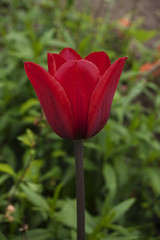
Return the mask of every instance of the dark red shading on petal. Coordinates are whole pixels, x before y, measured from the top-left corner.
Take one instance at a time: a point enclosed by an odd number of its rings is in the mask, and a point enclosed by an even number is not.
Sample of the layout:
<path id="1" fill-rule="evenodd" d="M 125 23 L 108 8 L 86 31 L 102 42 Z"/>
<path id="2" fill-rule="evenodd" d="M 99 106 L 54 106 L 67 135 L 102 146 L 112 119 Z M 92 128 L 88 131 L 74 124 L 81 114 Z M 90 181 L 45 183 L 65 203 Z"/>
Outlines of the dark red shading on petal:
<path id="1" fill-rule="evenodd" d="M 74 133 L 74 138 L 77 139 L 85 138 L 86 134 L 88 118 L 88 112 L 90 99 L 94 89 L 98 81 L 100 76 L 98 68 L 92 63 L 88 61 L 84 60 L 80 60 L 76 61 L 72 60 L 74 61 L 69 61 L 61 66 L 55 75 L 56 80 L 58 80 L 63 87 L 71 104 L 73 114 L 74 128 L 75 132 Z"/>
<path id="2" fill-rule="evenodd" d="M 111 108 L 112 101 L 122 72 L 127 57 L 125 57 L 119 59 L 113 63 L 110 67 L 104 74 L 99 81 L 92 95 L 89 108 L 88 121 L 88 127 L 87 134 L 86 138 L 89 138 L 93 136 L 97 133 L 103 128 L 107 121 L 109 117 Z"/>
<path id="3" fill-rule="evenodd" d="M 28 62 L 26 62 L 24 67 L 28 77 L 30 80 L 34 88 L 38 98 L 40 102 L 48 122 L 53 130 L 54 131 L 61 137 L 65 139 L 73 139 L 73 119 L 70 102 L 69 101 L 63 88 L 45 69 L 38 65 L 34 63 Z"/>
<path id="4" fill-rule="evenodd" d="M 74 60 L 78 60 L 82 59 L 80 55 L 73 49 L 68 47 L 64 48 L 59 54 L 61 56 L 67 61 Z"/>
<path id="5" fill-rule="evenodd" d="M 63 58 L 63 57 L 58 54 L 47 53 L 48 65 L 48 72 L 53 76 L 54 76 L 59 67 L 67 61 Z"/>
<path id="6" fill-rule="evenodd" d="M 85 57 L 85 59 L 93 63 L 97 66 L 99 70 L 101 75 L 103 75 L 107 69 L 111 66 L 110 58 L 109 57 L 105 52 L 101 51 L 102 52 L 94 52 Z"/>

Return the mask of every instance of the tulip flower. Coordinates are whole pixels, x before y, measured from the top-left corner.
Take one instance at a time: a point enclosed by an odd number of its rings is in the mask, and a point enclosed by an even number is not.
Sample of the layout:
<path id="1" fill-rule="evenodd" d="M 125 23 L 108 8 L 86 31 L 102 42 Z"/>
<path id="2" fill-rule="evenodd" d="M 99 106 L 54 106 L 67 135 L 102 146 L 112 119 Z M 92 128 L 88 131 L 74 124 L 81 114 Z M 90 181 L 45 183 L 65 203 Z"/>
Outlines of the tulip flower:
<path id="1" fill-rule="evenodd" d="M 108 55 L 104 52 L 94 52 L 90 54 L 83 59 L 81 57 L 77 52 L 70 48 L 65 48 L 58 54 L 54 54 L 48 53 L 48 71 L 36 64 L 31 62 L 25 62 L 25 70 L 35 90 L 49 124 L 56 134 L 65 139 L 69 139 L 73 140 L 80 139 L 87 139 L 97 134 L 104 126 L 109 118 L 113 97 L 118 84 L 119 80 L 126 58 L 120 58 L 111 65 Z"/>
<path id="2" fill-rule="evenodd" d="M 64 139 L 75 140 L 76 177 L 77 212 L 77 240 L 85 240 L 84 215 L 84 186 L 83 163 L 83 148 L 82 139 L 87 139 L 97 134 L 105 125 L 109 117 L 113 98 L 127 57 L 118 58 L 112 65 L 109 58 L 105 52 L 94 52 L 90 54 L 83 59 L 76 51 L 70 48 L 65 48 L 58 54 L 52 53 L 48 53 L 48 71 L 36 64 L 31 62 L 25 62 L 25 71 L 33 86 L 49 124 L 55 133 Z"/>

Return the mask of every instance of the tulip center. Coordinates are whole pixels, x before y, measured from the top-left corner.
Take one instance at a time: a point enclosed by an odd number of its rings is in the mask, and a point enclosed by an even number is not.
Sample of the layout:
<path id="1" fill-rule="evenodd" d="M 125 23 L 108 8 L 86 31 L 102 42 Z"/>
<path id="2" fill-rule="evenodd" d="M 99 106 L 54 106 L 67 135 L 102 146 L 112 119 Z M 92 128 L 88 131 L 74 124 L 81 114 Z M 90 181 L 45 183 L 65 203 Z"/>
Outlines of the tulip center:
<path id="1" fill-rule="evenodd" d="M 57 79 L 64 89 L 69 100 L 71 105 L 73 116 L 74 139 L 82 139 L 86 137 L 86 134 L 88 122 L 88 113 L 89 105 L 92 93 L 99 79 L 100 74 L 98 68 L 92 63 L 86 60 L 71 60 L 62 65 L 58 70 L 55 75 L 56 80 Z"/>

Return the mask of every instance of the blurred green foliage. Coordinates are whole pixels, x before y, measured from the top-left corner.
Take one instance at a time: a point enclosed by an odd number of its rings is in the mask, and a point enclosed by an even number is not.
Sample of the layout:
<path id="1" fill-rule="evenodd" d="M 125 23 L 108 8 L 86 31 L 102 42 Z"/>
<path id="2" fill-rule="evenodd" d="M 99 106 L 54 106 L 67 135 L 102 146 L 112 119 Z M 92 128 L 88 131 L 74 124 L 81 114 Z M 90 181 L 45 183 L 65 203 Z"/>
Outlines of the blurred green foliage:
<path id="1" fill-rule="evenodd" d="M 0 240 L 62 240 L 76 239 L 75 174 L 73 152 L 73 143 L 64 141 L 55 135 L 47 125 L 34 91 L 24 71 L 23 61 L 33 61 L 47 68 L 46 56 L 47 52 L 58 52 L 63 48 L 67 46 L 74 48 L 84 57 L 93 51 L 107 51 L 113 63 L 118 57 L 129 55 L 129 57 L 113 102 L 111 116 L 105 128 L 95 137 L 85 142 L 85 163 L 84 161 L 86 192 L 86 240 L 160 240 L 160 157 L 160 90 L 158 81 L 158 76 L 149 71 L 144 73 L 138 71 L 143 63 L 155 61 L 160 57 L 160 52 L 156 49 L 147 48 L 143 43 L 156 35 L 156 30 L 147 31 L 141 27 L 142 21 L 130 22 L 129 28 L 117 21 L 111 22 L 108 12 L 105 18 L 94 19 L 88 7 L 81 12 L 76 10 L 74 0 L 63 1 L 53 0 L 0 0 L 0 6 L 0 147 Z M 14 206 L 15 211 L 10 212 L 6 209 L 10 205 Z"/>

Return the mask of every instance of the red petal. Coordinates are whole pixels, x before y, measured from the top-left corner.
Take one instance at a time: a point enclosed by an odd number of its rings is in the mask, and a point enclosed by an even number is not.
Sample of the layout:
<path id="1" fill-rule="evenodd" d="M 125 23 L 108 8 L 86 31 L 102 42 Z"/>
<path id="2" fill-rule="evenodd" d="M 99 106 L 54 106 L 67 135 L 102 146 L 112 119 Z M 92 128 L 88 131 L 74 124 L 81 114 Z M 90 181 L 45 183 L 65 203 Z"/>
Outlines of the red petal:
<path id="1" fill-rule="evenodd" d="M 97 133 L 103 128 L 106 123 L 108 119 L 110 114 L 111 106 L 114 94 L 116 90 L 123 67 L 127 58 L 128 57 L 123 57 L 125 58 L 121 58 L 114 62 L 101 78 L 98 83 L 92 95 L 90 103 L 88 118 L 88 124 L 87 137 L 85 138 L 89 138 L 91 137 Z"/>
<path id="2" fill-rule="evenodd" d="M 66 60 L 58 54 L 53 54 L 49 53 L 47 54 L 48 64 L 48 72 L 53 76 L 54 76 L 56 71 L 57 71 L 60 66 L 66 62 Z"/>
<path id="3" fill-rule="evenodd" d="M 100 73 L 102 76 L 109 67 L 110 67 L 111 63 L 109 57 L 105 52 L 101 51 L 102 52 L 94 52 L 85 57 L 85 59 L 89 61 L 94 63 L 98 68 L 100 72 Z"/>
<path id="4" fill-rule="evenodd" d="M 68 47 L 64 48 L 59 54 L 61 56 L 67 61 L 74 60 L 78 60 L 82 59 L 80 55 L 73 49 Z"/>
<path id="5" fill-rule="evenodd" d="M 68 139 L 73 139 L 73 119 L 70 104 L 65 92 L 61 85 L 44 69 L 40 66 L 36 64 L 30 62 L 26 62 L 25 65 L 25 70 L 34 88 L 42 107 L 46 117 L 49 123 L 52 128 L 57 134 L 63 138 Z"/>
<path id="6" fill-rule="evenodd" d="M 96 66 L 92 63 L 88 61 L 84 60 L 80 60 L 76 61 L 73 60 L 66 63 L 62 65 L 56 73 L 55 77 L 57 81 L 58 80 L 65 90 L 66 93 L 71 104 L 73 114 L 74 128 L 75 129 L 74 138 L 77 139 L 85 138 L 86 134 L 89 104 L 91 96 L 97 82 L 98 82 L 99 78 L 99 71 Z"/>

